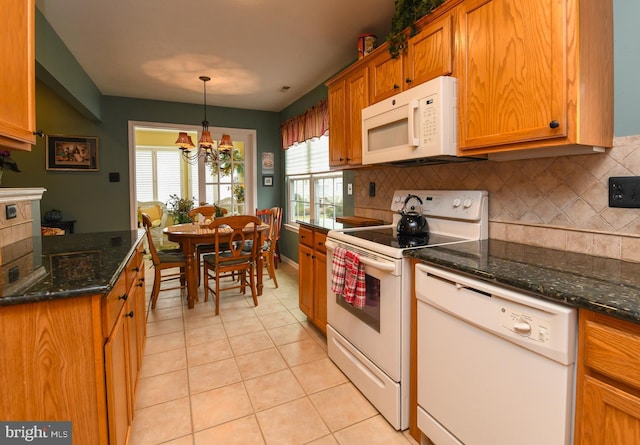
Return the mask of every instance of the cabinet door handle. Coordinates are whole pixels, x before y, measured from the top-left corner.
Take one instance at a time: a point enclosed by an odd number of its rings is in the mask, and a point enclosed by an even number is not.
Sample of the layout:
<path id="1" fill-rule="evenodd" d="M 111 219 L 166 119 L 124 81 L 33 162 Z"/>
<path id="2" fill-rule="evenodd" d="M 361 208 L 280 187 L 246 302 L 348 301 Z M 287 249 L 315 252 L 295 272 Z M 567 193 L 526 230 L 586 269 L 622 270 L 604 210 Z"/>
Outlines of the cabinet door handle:
<path id="1" fill-rule="evenodd" d="M 140 281 L 137 285 L 137 287 L 143 287 L 144 284 L 141 282 Z"/>
<path id="2" fill-rule="evenodd" d="M 405 81 L 407 84 L 411 84 L 412 83 L 412 79 L 408 78 L 406 78 Z"/>
<path id="3" fill-rule="evenodd" d="M 397 84 L 394 84 L 393 87 L 393 89 L 398 89 L 401 87 Z"/>
<path id="4" fill-rule="evenodd" d="M 317 257 L 314 255 L 310 258 L 314 259 Z"/>
<path id="5" fill-rule="evenodd" d="M 346 158 L 346 160 L 348 163 L 351 159 L 352 158 Z"/>
<path id="6" fill-rule="evenodd" d="M 300 237 L 301 239 L 305 239 L 307 237 L 305 235 L 301 235 Z"/>
<path id="7" fill-rule="evenodd" d="M 137 273 L 138 272 L 140 271 L 139 267 L 134 267 L 132 270 Z"/>
<path id="8" fill-rule="evenodd" d="M 134 316 L 134 311 L 130 311 L 130 312 L 125 314 L 125 317 L 128 317 L 133 318 Z"/>
<path id="9" fill-rule="evenodd" d="M 549 123 L 549 127 L 552 129 L 558 128 L 560 125 L 558 121 L 554 120 L 553 120 Z"/>
<path id="10" fill-rule="evenodd" d="M 340 157 L 339 160 L 341 162 L 345 161 L 344 160 L 344 158 Z"/>
<path id="11" fill-rule="evenodd" d="M 126 301 L 128 299 L 128 295 L 126 293 L 124 294 L 117 298 L 120 300 Z"/>
<path id="12" fill-rule="evenodd" d="M 306 253 L 306 256 L 308 257 L 311 255 L 308 253 Z"/>

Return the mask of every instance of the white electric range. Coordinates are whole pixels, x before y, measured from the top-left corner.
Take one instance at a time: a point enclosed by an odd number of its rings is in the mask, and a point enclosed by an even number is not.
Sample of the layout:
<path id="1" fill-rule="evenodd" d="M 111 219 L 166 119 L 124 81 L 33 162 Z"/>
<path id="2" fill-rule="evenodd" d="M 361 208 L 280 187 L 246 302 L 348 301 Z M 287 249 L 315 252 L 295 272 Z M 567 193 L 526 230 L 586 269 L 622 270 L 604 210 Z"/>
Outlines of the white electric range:
<path id="1" fill-rule="evenodd" d="M 484 239 L 488 238 L 488 192 L 474 190 L 397 190 L 392 198 L 393 223 L 389 225 L 329 231 L 326 242 L 327 254 L 327 339 L 329 356 L 397 431 L 408 428 L 409 416 L 409 367 L 411 272 L 409 259 L 402 254 L 408 249 L 431 247 Z M 365 269 L 366 299 L 364 308 L 356 309 L 342 297 L 331 292 L 331 282 L 333 255 L 337 246 L 356 253 Z M 398 237 L 396 229 L 406 197 L 415 194 L 422 202 L 422 213 L 426 217 L 429 228 L 428 236 Z"/>

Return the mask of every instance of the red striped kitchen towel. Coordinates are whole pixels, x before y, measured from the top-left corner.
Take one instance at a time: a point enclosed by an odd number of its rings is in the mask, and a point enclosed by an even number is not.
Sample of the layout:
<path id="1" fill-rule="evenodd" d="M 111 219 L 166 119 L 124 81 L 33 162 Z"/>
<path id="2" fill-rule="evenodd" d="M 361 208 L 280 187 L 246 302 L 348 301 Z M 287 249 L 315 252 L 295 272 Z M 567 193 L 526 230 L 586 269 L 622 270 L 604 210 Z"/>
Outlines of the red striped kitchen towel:
<path id="1" fill-rule="evenodd" d="M 345 268 L 345 258 L 346 250 L 341 247 L 336 247 L 334 251 L 332 262 L 332 270 L 331 291 L 338 295 L 342 295 L 344 291 L 346 269 Z"/>
<path id="2" fill-rule="evenodd" d="M 366 301 L 366 286 L 364 266 L 360 261 L 360 256 L 358 253 L 347 251 L 345 255 L 345 271 L 344 297 L 347 302 L 359 309 L 364 308 Z"/>

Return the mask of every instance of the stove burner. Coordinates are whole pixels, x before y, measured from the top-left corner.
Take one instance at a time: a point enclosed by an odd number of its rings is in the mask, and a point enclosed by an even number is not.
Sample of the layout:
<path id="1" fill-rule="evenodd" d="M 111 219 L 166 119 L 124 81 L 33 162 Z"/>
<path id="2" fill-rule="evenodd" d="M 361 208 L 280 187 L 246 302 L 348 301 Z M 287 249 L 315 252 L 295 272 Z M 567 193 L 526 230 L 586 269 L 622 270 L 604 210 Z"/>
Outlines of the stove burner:
<path id="1" fill-rule="evenodd" d="M 421 234 L 409 235 L 405 235 L 397 234 L 397 241 L 398 247 L 402 248 L 415 247 L 426 246 L 429 242 L 429 233 L 423 233 Z"/>

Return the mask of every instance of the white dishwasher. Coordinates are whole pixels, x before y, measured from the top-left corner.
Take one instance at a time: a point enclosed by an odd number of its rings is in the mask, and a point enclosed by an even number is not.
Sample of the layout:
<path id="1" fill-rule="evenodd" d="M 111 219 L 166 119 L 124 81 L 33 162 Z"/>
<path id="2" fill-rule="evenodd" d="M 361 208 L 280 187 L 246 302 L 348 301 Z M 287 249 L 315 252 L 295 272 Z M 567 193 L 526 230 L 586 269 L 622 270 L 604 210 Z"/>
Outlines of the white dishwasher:
<path id="1" fill-rule="evenodd" d="M 436 445 L 563 445 L 572 444 L 574 402 L 574 366 L 576 351 L 577 313 L 575 309 L 530 297 L 492 284 L 419 263 L 416 267 L 417 325 L 418 427 Z"/>

